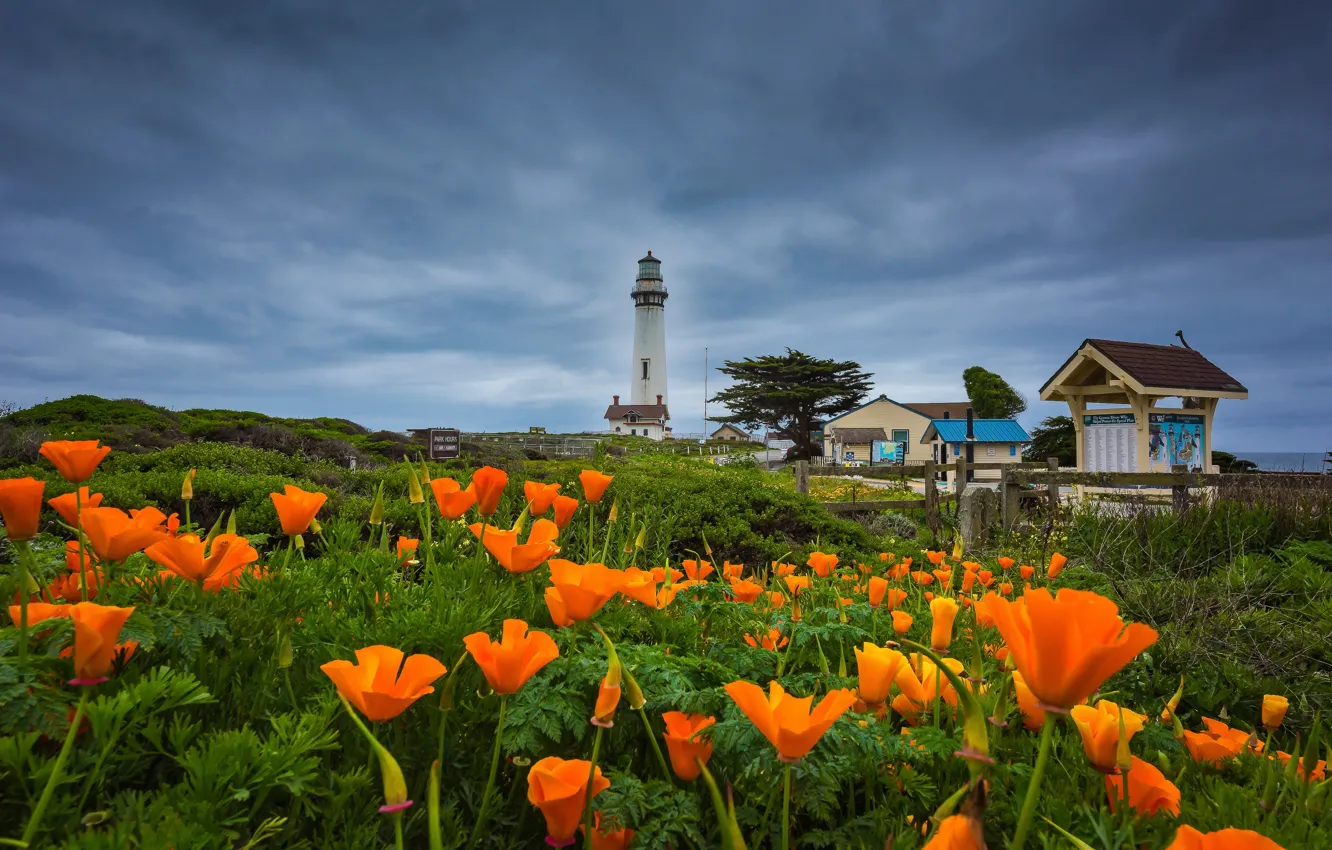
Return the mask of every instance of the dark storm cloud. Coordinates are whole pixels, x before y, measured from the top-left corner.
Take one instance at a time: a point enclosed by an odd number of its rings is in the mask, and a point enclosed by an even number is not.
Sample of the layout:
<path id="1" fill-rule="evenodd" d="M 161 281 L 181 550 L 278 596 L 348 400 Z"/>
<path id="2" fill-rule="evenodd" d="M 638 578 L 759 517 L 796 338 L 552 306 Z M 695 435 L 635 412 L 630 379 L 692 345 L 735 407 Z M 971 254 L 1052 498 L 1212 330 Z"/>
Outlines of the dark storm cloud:
<path id="1" fill-rule="evenodd" d="M 1223 447 L 1318 449 L 1332 405 L 1314 367 L 1332 354 L 1325 327 L 1332 305 L 1332 116 L 1325 90 L 1332 73 L 1331 15 L 1321 3 L 1126 2 L 581 4 L 197 2 L 35 3 L 6 11 L 0 48 L 0 397 L 29 402 L 79 392 L 304 415 L 337 414 L 392 428 L 445 420 L 471 427 L 597 427 L 601 404 L 625 383 L 634 260 L 650 247 L 666 261 L 672 408 L 680 431 L 700 428 L 704 345 L 716 360 L 792 347 L 863 362 L 890 396 L 911 401 L 960 397 L 960 370 L 977 362 L 1002 373 L 1030 396 L 1085 336 L 1169 342 L 1175 329 L 1251 388 L 1250 402 L 1224 404 L 1216 435 Z M 1031 419 L 1059 411 L 1035 404 Z"/>

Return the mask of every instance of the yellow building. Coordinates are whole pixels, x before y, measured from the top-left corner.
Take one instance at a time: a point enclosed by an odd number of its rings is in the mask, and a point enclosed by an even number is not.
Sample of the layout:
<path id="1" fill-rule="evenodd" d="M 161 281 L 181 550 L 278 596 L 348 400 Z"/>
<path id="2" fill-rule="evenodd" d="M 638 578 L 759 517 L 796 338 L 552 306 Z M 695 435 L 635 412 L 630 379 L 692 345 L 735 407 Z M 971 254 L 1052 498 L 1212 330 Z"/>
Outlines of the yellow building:
<path id="1" fill-rule="evenodd" d="M 994 463 L 1017 464 L 1023 462 L 1023 451 L 1032 439 L 1016 420 L 1012 419 L 941 419 L 933 420 L 920 441 L 934 445 L 934 455 L 944 463 L 955 464 L 959 457 L 970 463 Z M 974 470 L 967 479 L 976 481 L 996 481 L 1002 478 L 1001 470 Z M 948 468 L 946 480 L 951 484 L 955 481 L 955 468 Z"/>
<path id="2" fill-rule="evenodd" d="M 836 464 L 880 462 L 879 458 L 870 458 L 876 443 L 895 443 L 905 452 L 896 458 L 896 462 L 921 463 L 928 459 L 937 459 L 937 448 L 920 442 L 933 419 L 965 419 L 968 402 L 903 404 L 881 395 L 862 406 L 825 422 L 823 428 L 823 462 Z"/>
<path id="3" fill-rule="evenodd" d="M 1041 400 L 1067 402 L 1075 427 L 1078 471 L 1094 472 L 1168 472 L 1178 464 L 1199 472 L 1217 472 L 1211 461 L 1213 420 L 1219 399 L 1247 399 L 1247 388 L 1191 347 L 1092 339 L 1087 339 L 1040 390 Z M 1172 397 L 1183 400 L 1180 406 L 1164 407 L 1159 403 Z"/>
<path id="4" fill-rule="evenodd" d="M 726 423 L 711 433 L 710 439 L 715 440 L 754 442 L 753 438 L 745 432 L 731 424 Z"/>

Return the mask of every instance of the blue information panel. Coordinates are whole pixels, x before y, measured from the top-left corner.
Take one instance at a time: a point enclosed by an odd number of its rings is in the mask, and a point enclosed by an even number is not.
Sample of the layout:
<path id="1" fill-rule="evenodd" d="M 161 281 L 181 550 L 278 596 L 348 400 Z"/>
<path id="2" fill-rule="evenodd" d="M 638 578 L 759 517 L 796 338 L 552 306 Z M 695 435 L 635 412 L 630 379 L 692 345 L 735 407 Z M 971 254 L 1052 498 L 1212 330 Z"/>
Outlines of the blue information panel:
<path id="1" fill-rule="evenodd" d="M 1170 471 L 1173 465 L 1184 465 L 1192 472 L 1202 472 L 1205 461 L 1205 419 L 1202 415 L 1151 413 L 1149 417 L 1150 436 L 1148 441 L 1151 471 Z"/>
<path id="2" fill-rule="evenodd" d="M 903 463 L 907 447 L 903 442 L 887 440 L 874 440 L 871 445 L 871 456 L 874 463 Z"/>

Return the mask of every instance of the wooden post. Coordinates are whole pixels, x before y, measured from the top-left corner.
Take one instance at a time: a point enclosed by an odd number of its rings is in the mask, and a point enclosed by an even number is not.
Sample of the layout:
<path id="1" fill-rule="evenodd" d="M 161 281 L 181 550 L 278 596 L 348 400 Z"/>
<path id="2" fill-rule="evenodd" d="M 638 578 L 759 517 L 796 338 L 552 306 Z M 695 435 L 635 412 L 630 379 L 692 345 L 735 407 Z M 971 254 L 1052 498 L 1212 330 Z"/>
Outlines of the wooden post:
<path id="1" fill-rule="evenodd" d="M 967 463 L 965 455 L 957 457 L 955 465 L 955 497 L 959 506 L 962 495 L 966 488 L 967 472 Z"/>
<path id="2" fill-rule="evenodd" d="M 925 469 L 924 476 L 924 495 L 926 522 L 931 531 L 937 534 L 939 526 L 938 507 L 938 495 L 936 485 L 936 475 L 935 460 L 927 459 L 924 465 Z"/>
<path id="3" fill-rule="evenodd" d="M 809 460 L 797 460 L 795 463 L 795 480 L 796 492 L 800 494 L 808 494 L 809 490 Z"/>
<path id="4" fill-rule="evenodd" d="M 1051 518 L 1057 515 L 1059 504 L 1059 485 L 1052 477 L 1048 489 L 1048 508 Z M 1053 473 L 1057 473 L 1059 469 L 1059 461 L 1057 457 L 1048 457 L 1047 462 L 1049 470 Z"/>
<path id="5" fill-rule="evenodd" d="M 1000 497 L 1001 523 L 1005 529 L 1009 529 L 1015 524 L 1020 512 L 1020 491 L 1019 486 L 1011 475 L 1011 470 L 1006 469 L 1001 472 Z"/>
<path id="6" fill-rule="evenodd" d="M 1173 511 L 1177 514 L 1183 514 L 1189 508 L 1189 497 L 1187 485 L 1174 485 L 1172 488 L 1172 503 Z M 1188 473 L 1188 466 L 1176 464 L 1171 467 L 1172 473 Z"/>

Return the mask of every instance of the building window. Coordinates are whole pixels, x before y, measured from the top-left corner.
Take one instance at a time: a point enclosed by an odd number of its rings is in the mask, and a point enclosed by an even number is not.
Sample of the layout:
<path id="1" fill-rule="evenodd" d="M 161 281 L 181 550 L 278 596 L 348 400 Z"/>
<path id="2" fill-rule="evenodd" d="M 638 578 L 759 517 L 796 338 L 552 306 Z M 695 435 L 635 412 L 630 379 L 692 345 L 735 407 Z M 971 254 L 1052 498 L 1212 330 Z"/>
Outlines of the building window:
<path id="1" fill-rule="evenodd" d="M 641 360 L 641 378 L 645 381 L 649 379 L 649 365 L 650 361 L 646 359 Z"/>
<path id="2" fill-rule="evenodd" d="M 953 444 L 954 457 L 958 457 L 962 456 L 962 444 L 960 443 Z"/>
<path id="3" fill-rule="evenodd" d="M 630 413 L 628 416 L 628 422 L 635 423 L 639 421 L 639 416 L 635 413 Z"/>
<path id="4" fill-rule="evenodd" d="M 1017 453 L 1017 446 L 1014 444 L 1010 446 L 1010 457 L 1015 457 Z"/>
<path id="5" fill-rule="evenodd" d="M 894 429 L 892 432 L 892 439 L 894 442 L 909 443 L 909 430 L 905 429 Z"/>

